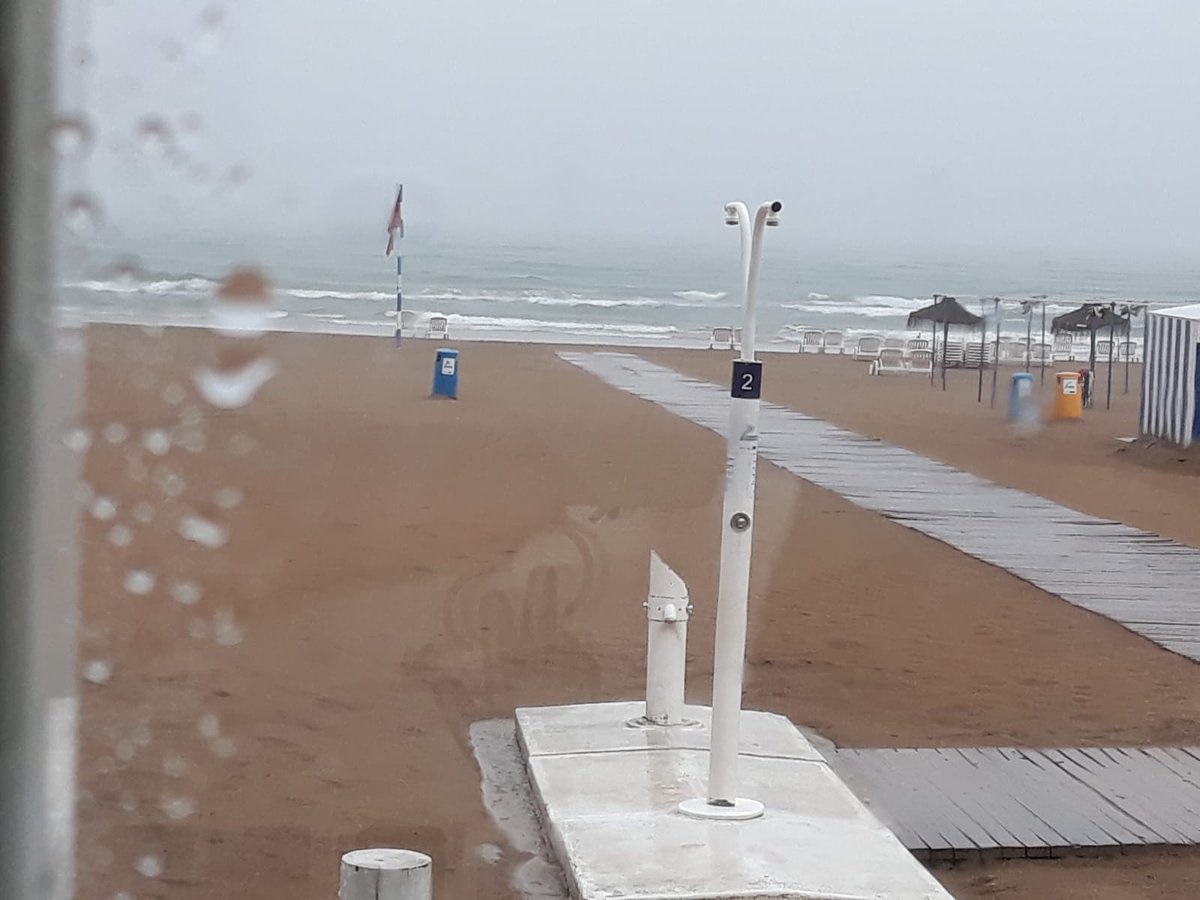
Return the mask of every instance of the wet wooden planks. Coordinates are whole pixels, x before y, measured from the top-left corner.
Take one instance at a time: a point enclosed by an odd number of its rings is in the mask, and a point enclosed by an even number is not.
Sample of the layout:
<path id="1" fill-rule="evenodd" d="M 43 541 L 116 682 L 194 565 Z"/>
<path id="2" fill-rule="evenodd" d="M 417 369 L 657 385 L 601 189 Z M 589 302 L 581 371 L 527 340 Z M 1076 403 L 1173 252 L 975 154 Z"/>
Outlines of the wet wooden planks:
<path id="1" fill-rule="evenodd" d="M 826 755 L 838 774 L 911 851 L 926 859 L 953 859 L 977 856 L 1023 857 L 1085 855 L 1143 847 L 1192 846 L 1200 842 L 1200 748 L 1078 748 L 1038 750 L 1009 748 L 881 749 L 839 749 Z"/>
<path id="2" fill-rule="evenodd" d="M 840 494 L 852 502 L 1005 570 L 1073 604 L 1109 618 L 1176 653 L 1200 662 L 1200 551 L 1120 523 L 1096 518 L 1037 496 L 997 484 L 895 446 L 850 432 L 785 407 L 763 402 L 760 426 L 760 456 L 809 481 Z M 618 387 L 687 419 L 723 435 L 728 413 L 727 391 L 709 382 L 693 379 L 627 353 L 560 353 L 561 357 Z"/>

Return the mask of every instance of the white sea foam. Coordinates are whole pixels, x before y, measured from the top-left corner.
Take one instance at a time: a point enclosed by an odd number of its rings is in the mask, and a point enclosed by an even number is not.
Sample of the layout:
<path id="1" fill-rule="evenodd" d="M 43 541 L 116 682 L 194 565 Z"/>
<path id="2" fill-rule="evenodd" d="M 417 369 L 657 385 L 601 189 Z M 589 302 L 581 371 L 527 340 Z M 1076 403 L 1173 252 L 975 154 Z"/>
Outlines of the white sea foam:
<path id="1" fill-rule="evenodd" d="M 685 290 L 672 292 L 674 296 L 684 300 L 720 300 L 725 298 L 728 293 L 721 291 L 711 292 L 700 290 Z"/>

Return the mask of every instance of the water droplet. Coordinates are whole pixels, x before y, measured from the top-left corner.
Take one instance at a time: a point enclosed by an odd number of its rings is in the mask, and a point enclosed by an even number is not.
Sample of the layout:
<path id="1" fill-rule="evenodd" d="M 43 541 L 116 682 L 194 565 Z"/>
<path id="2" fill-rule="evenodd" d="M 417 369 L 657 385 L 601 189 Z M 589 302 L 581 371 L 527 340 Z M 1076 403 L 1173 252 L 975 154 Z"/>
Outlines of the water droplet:
<path id="1" fill-rule="evenodd" d="M 110 680 L 112 673 L 112 664 L 106 660 L 97 659 L 86 662 L 82 669 L 82 675 L 85 680 L 91 683 L 99 685 L 105 684 Z"/>
<path id="2" fill-rule="evenodd" d="M 135 139 L 138 147 L 145 156 L 153 158 L 160 158 L 168 154 L 174 147 L 173 131 L 167 121 L 160 116 L 154 115 L 148 115 L 141 117 L 135 127 Z"/>
<path id="3" fill-rule="evenodd" d="M 112 896 L 111 900 L 134 900 L 133 896 L 127 892 L 122 891 L 117 893 Z"/>
<path id="4" fill-rule="evenodd" d="M 124 579 L 124 589 L 130 593 L 137 595 L 148 595 L 153 589 L 156 582 L 155 576 L 149 570 L 131 570 Z"/>
<path id="5" fill-rule="evenodd" d="M 188 770 L 188 765 L 185 759 L 180 755 L 176 753 L 169 753 L 164 757 L 163 766 L 163 771 L 168 777 L 177 778 L 183 777 Z"/>
<path id="6" fill-rule="evenodd" d="M 132 508 L 132 516 L 138 522 L 144 524 L 153 520 L 154 516 L 154 508 L 148 501 L 140 501 Z"/>
<path id="7" fill-rule="evenodd" d="M 136 482 L 140 482 L 146 478 L 149 470 L 143 461 L 139 458 L 132 458 L 127 461 L 126 471 L 129 479 Z"/>
<path id="8" fill-rule="evenodd" d="M 50 130 L 50 142 L 56 154 L 62 159 L 75 159 L 84 157 L 89 153 L 93 144 L 93 128 L 86 118 L 76 115 L 59 117 Z"/>
<path id="9" fill-rule="evenodd" d="M 127 762 L 131 761 L 136 753 L 136 747 L 132 741 L 126 739 L 119 742 L 115 749 L 115 755 L 117 759 L 122 762 Z"/>
<path id="10" fill-rule="evenodd" d="M 227 169 L 223 177 L 223 182 L 230 187 L 237 187 L 246 183 L 252 177 L 252 170 L 249 165 L 242 163 L 237 163 Z"/>
<path id="11" fill-rule="evenodd" d="M 76 501 L 82 504 L 86 503 L 90 503 L 94 496 L 94 492 L 90 484 L 85 481 L 80 481 L 76 486 L 74 494 Z"/>
<path id="12" fill-rule="evenodd" d="M 204 9 L 200 16 L 200 30 L 197 40 L 197 47 L 202 53 L 210 54 L 216 51 L 219 45 L 221 29 L 224 23 L 225 15 L 223 7 L 218 4 L 212 4 Z"/>
<path id="13" fill-rule="evenodd" d="M 115 445 L 122 443 L 128 438 L 128 429 L 123 425 L 119 423 L 109 423 L 103 430 L 103 437 L 109 443 Z"/>
<path id="14" fill-rule="evenodd" d="M 145 855 L 137 860 L 135 867 L 137 872 L 143 876 L 149 878 L 156 878 L 160 876 L 164 870 L 162 862 L 158 857 L 151 855 Z"/>
<path id="15" fill-rule="evenodd" d="M 238 456 L 247 455 L 257 448 L 257 442 L 252 436 L 242 433 L 231 436 L 227 444 L 228 451 L 231 455 Z"/>
<path id="16" fill-rule="evenodd" d="M 201 737 L 211 740 L 217 738 L 220 733 L 220 729 L 219 720 L 216 714 L 210 712 L 202 715 L 198 721 L 198 731 Z"/>
<path id="17" fill-rule="evenodd" d="M 183 478 L 173 471 L 160 466 L 156 468 L 154 476 L 155 482 L 166 495 L 172 497 L 179 497 L 186 488 L 186 483 Z"/>
<path id="18" fill-rule="evenodd" d="M 116 770 L 116 760 L 109 756 L 102 756 L 97 759 L 95 765 L 96 771 L 100 774 L 109 774 Z"/>
<path id="19" fill-rule="evenodd" d="M 131 737 L 132 741 L 139 747 L 145 747 L 149 745 L 152 739 L 152 735 L 149 726 L 145 724 L 140 724 L 132 730 Z"/>
<path id="20" fill-rule="evenodd" d="M 186 539 L 190 540 L 210 549 L 218 549 L 227 542 L 227 532 L 222 526 L 196 515 L 189 515 L 180 519 L 178 533 Z"/>
<path id="21" fill-rule="evenodd" d="M 191 181 L 202 184 L 211 178 L 211 168 L 206 164 L 198 162 L 188 166 L 186 174 Z"/>
<path id="22" fill-rule="evenodd" d="M 118 802 L 121 809 L 128 813 L 132 813 L 137 809 L 138 803 L 136 795 L 130 791 L 126 791 L 121 794 Z"/>
<path id="23" fill-rule="evenodd" d="M 225 487 L 220 489 L 214 493 L 213 498 L 214 503 L 220 508 L 224 510 L 230 510 L 235 508 L 240 505 L 244 497 L 243 492 L 237 488 L 229 487 Z"/>
<path id="24" fill-rule="evenodd" d="M 193 814 L 195 806 L 193 801 L 189 798 L 164 795 L 160 798 L 160 807 L 167 817 L 174 820 L 181 820 L 187 818 Z"/>
<path id="25" fill-rule="evenodd" d="M 268 321 L 271 317 L 269 282 L 258 270 L 250 268 L 238 268 L 230 272 L 221 282 L 212 312 L 213 329 L 227 336 L 251 338 L 260 337 L 266 330 Z"/>
<path id="26" fill-rule="evenodd" d="M 75 452 L 80 453 L 86 452 L 90 447 L 92 438 L 89 430 L 82 427 L 75 427 L 68 430 L 63 437 L 63 443 L 70 449 Z"/>
<path id="27" fill-rule="evenodd" d="M 202 640 L 207 637 L 208 631 L 208 623 L 202 619 L 196 618 L 189 623 L 188 630 L 189 635 L 194 639 L 198 640 Z"/>
<path id="28" fill-rule="evenodd" d="M 486 862 L 490 864 L 494 864 L 500 861 L 503 856 L 503 852 L 500 847 L 492 843 L 484 843 L 479 845 L 478 852 L 481 858 Z"/>
<path id="29" fill-rule="evenodd" d="M 171 444 L 171 439 L 168 433 L 161 429 L 152 429 L 143 432 L 142 441 L 142 445 L 152 454 L 160 456 L 165 454 L 170 450 Z"/>
<path id="30" fill-rule="evenodd" d="M 162 390 L 161 396 L 164 401 L 172 405 L 177 405 L 185 399 L 186 393 L 183 387 L 176 383 L 168 383 Z"/>
<path id="31" fill-rule="evenodd" d="M 189 405 L 182 410 L 180 416 L 180 421 L 182 425 L 189 428 L 193 428 L 199 426 L 203 421 L 203 414 L 197 406 Z"/>
<path id="32" fill-rule="evenodd" d="M 278 366 L 271 360 L 261 357 L 243 366 L 232 370 L 218 370 L 204 368 L 195 373 L 193 380 L 200 392 L 213 406 L 223 409 L 233 409 L 245 406 L 276 373 Z"/>
<path id="33" fill-rule="evenodd" d="M 245 633 L 235 622 L 232 611 L 227 609 L 221 609 L 214 614 L 213 629 L 213 637 L 216 643 L 223 646 L 232 646 L 242 642 Z"/>
<path id="34" fill-rule="evenodd" d="M 190 429 L 180 433 L 178 439 L 178 443 L 186 450 L 192 453 L 201 453 L 206 449 L 207 443 L 206 437 L 200 430 Z"/>
<path id="35" fill-rule="evenodd" d="M 91 508 L 91 515 L 98 520 L 105 521 L 114 518 L 117 513 L 118 507 L 116 502 L 112 499 L 106 496 L 97 497 L 92 503 Z"/>
<path id="36" fill-rule="evenodd" d="M 110 543 L 117 547 L 125 547 L 132 543 L 133 537 L 132 531 L 127 525 L 119 524 L 110 529 L 107 537 Z"/>
<path id="37" fill-rule="evenodd" d="M 70 232 L 78 236 L 87 236 L 93 234 L 99 227 L 102 216 L 98 204 L 92 196 L 84 192 L 75 192 L 65 197 L 62 208 L 62 214 L 65 225 Z"/>
<path id="38" fill-rule="evenodd" d="M 210 746 L 211 751 L 217 756 L 223 758 L 228 758 L 233 756 L 236 752 L 236 745 L 232 738 L 226 737 L 219 737 L 211 741 Z"/>
<path id="39" fill-rule="evenodd" d="M 192 581 L 174 582 L 170 588 L 170 592 L 173 599 L 183 605 L 193 605 L 201 599 L 202 595 L 202 589 Z"/>

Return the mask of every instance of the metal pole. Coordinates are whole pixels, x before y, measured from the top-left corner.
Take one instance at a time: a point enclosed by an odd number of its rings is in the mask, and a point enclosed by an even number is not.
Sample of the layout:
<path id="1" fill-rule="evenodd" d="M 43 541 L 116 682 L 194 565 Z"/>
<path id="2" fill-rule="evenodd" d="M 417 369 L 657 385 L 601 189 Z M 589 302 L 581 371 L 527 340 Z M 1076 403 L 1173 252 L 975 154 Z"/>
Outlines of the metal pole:
<path id="1" fill-rule="evenodd" d="M 52 160 L 47 138 L 53 124 L 56 3 L 51 0 L 0 3 L 0 222 L 0 442 L 0 825 L 0 900 L 62 896 L 61 868 L 51 857 L 46 798 L 49 708 L 46 687 L 38 669 L 39 623 L 37 601 L 41 549 L 38 540 L 38 460 L 46 453 L 38 420 L 51 356 L 51 228 Z"/>
<path id="2" fill-rule="evenodd" d="M 981 403 L 982 399 L 982 392 L 983 376 L 985 353 L 986 329 L 986 322 L 985 301 L 981 299 L 980 303 L 982 320 L 981 325 L 980 354 L 980 363 L 977 372 L 977 403 Z"/>
<path id="3" fill-rule="evenodd" d="M 1115 330 L 1116 316 L 1115 303 L 1110 304 L 1110 331 L 1109 350 L 1107 368 L 1107 379 L 1106 410 L 1111 410 L 1112 375 L 1113 357 L 1116 350 L 1115 341 Z"/>
<path id="4" fill-rule="evenodd" d="M 943 357 L 941 369 L 942 390 L 946 391 L 946 361 L 948 338 L 948 321 L 943 321 L 943 334 L 942 339 L 943 347 Z"/>
<path id="5" fill-rule="evenodd" d="M 994 352 L 994 358 L 992 368 L 993 377 L 992 380 L 990 405 L 994 409 L 996 400 L 999 351 L 1001 321 L 1000 312 L 1001 302 L 999 298 L 994 298 L 994 306 L 996 318 L 996 332 Z M 981 360 L 981 367 L 985 361 Z"/>
<path id="6" fill-rule="evenodd" d="M 938 364 L 938 346 L 937 339 L 936 322 L 931 322 L 931 334 L 932 360 L 930 374 L 930 387 L 934 385 L 935 372 Z"/>
<path id="7" fill-rule="evenodd" d="M 1025 310 L 1027 321 L 1026 359 L 1025 362 L 1025 371 L 1031 374 L 1031 339 L 1032 317 L 1032 305 L 1027 305 Z"/>
<path id="8" fill-rule="evenodd" d="M 651 551 L 649 593 L 646 605 L 648 623 L 646 700 L 645 721 L 650 724 L 666 726 L 683 724 L 684 691 L 685 687 L 687 630 L 691 607 L 686 586 L 681 578 L 665 564 L 656 552 Z"/>
<path id="9" fill-rule="evenodd" d="M 400 345 L 402 337 L 402 253 L 397 250 L 396 265 L 396 309 L 395 342 L 396 346 Z"/>
<path id="10" fill-rule="evenodd" d="M 1045 346 L 1046 328 L 1046 305 L 1045 300 L 1041 300 L 1041 344 L 1043 348 L 1041 353 L 1040 366 L 1041 370 L 1040 377 L 1040 383 L 1044 385 L 1046 362 L 1046 358 L 1049 354 Z"/>
<path id="11" fill-rule="evenodd" d="M 401 849 L 377 848 L 352 851 L 343 855 L 341 862 L 339 900 L 432 900 L 432 860 L 427 854 Z"/>
<path id="12" fill-rule="evenodd" d="M 762 364 L 755 359 L 756 341 L 755 299 L 757 290 L 764 226 L 776 223 L 782 203 L 761 204 L 751 225 L 748 209 L 741 203 L 726 204 L 726 221 L 740 227 L 743 270 L 743 334 L 741 358 L 733 362 L 719 580 L 714 657 L 712 721 L 707 800 L 693 799 L 679 805 L 683 813 L 704 818 L 748 819 L 763 815 L 762 803 L 738 797 L 738 742 L 743 684 L 753 526 Z"/>

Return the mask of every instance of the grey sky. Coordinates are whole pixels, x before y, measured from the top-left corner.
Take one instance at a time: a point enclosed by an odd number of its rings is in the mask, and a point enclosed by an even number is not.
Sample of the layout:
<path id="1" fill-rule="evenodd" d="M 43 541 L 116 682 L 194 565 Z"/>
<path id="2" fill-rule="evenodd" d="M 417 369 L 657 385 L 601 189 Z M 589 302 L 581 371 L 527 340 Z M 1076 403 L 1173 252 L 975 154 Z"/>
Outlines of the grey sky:
<path id="1" fill-rule="evenodd" d="M 88 24 L 95 61 L 87 87 L 88 105 L 106 135 L 91 159 L 92 183 L 115 222 L 168 221 L 228 228 L 260 222 L 291 229 L 382 229 L 393 183 L 404 180 L 410 226 L 436 235 L 501 231 L 515 238 L 548 234 L 710 234 L 724 199 L 783 199 L 788 242 L 1094 250 L 1189 249 L 1200 243 L 1200 2 L 853 2 L 581 2 L 237 0 L 208 37 L 198 22 L 208 4 L 182 0 L 93 0 Z M 200 115 L 204 129 L 186 140 L 191 161 L 219 173 L 240 162 L 253 170 L 248 183 L 216 193 L 165 162 L 108 146 L 128 140 L 139 115 L 156 113 L 176 122 L 188 111 Z M 180 41 L 182 56 L 167 60 L 163 42 Z"/>

